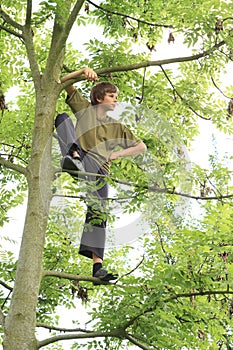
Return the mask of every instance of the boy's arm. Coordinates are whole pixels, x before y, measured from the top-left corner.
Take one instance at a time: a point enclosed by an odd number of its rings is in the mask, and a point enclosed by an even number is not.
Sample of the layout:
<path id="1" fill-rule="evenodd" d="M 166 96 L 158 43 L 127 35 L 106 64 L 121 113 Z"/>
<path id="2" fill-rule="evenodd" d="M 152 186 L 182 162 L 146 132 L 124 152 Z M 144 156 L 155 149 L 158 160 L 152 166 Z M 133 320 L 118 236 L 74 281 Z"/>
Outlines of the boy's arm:
<path id="1" fill-rule="evenodd" d="M 84 74 L 86 79 L 89 81 L 98 81 L 98 77 L 96 72 L 90 68 L 89 67 L 85 67 L 81 69 L 73 72 L 61 78 L 61 83 L 63 83 L 69 80 L 74 79 Z M 65 90 L 70 97 L 75 89 L 75 87 L 74 85 L 70 85 L 65 88 Z"/>
<path id="2" fill-rule="evenodd" d="M 119 151 L 113 152 L 111 154 L 109 158 L 110 161 L 116 159 L 124 157 L 133 156 L 137 155 L 141 153 L 145 153 L 147 149 L 147 146 L 143 143 L 145 142 L 141 141 L 136 144 L 136 145 Z"/>

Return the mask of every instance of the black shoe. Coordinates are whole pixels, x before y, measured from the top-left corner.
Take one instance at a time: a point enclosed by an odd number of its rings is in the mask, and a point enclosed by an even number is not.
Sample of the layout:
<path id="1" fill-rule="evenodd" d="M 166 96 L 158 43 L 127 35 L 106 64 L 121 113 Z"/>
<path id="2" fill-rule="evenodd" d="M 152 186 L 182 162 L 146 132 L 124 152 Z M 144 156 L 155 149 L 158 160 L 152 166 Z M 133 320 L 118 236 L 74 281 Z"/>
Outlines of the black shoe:
<path id="1" fill-rule="evenodd" d="M 80 159 L 78 158 L 73 158 L 69 155 L 67 155 L 62 158 L 61 163 L 62 170 L 64 171 L 68 170 L 75 171 L 85 172 L 85 170 Z M 77 176 L 81 177 L 81 176 L 77 174 L 72 176 Z"/>
<path id="2" fill-rule="evenodd" d="M 102 281 L 107 281 L 116 280 L 118 278 L 118 274 L 116 273 L 110 273 L 106 270 L 101 268 L 102 269 L 100 269 L 95 273 L 93 277 L 99 278 Z M 94 282 L 93 281 L 93 285 L 98 285 L 98 283 Z"/>

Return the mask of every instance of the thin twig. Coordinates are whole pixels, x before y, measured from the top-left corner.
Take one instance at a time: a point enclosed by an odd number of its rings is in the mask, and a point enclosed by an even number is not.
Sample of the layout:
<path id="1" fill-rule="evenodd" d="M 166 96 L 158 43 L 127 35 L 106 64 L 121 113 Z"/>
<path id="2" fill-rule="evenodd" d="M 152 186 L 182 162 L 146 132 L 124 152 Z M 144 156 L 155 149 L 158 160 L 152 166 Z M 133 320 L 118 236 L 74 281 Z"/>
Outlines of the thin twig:
<path id="1" fill-rule="evenodd" d="M 101 197 L 101 200 L 106 201 L 112 202 L 116 201 L 120 201 L 122 203 L 128 202 L 128 201 L 138 197 L 137 196 L 136 194 L 135 196 L 125 197 L 119 197 L 115 198 L 107 197 Z M 87 197 L 85 196 L 70 195 L 54 194 L 53 197 L 65 198 L 78 199 L 85 201 L 87 200 Z"/>
<path id="2" fill-rule="evenodd" d="M 119 16 L 125 18 L 133 20 L 139 23 L 145 24 L 152 27 L 170 28 L 174 27 L 173 26 L 168 24 L 157 24 L 153 23 L 133 17 L 129 15 L 125 14 L 115 11 L 113 11 L 98 5 L 89 0 L 86 1 L 96 8 L 104 12 L 105 13 L 110 13 L 110 14 Z"/>
<path id="3" fill-rule="evenodd" d="M 0 29 L 1 29 L 9 33 L 10 34 L 11 34 L 21 39 L 23 39 L 23 35 L 15 31 L 0 24 Z"/>
<path id="4" fill-rule="evenodd" d="M 0 280 L 0 285 L 2 285 L 2 286 L 10 291 L 13 291 L 13 288 L 6 284 L 4 281 Z"/>
<path id="5" fill-rule="evenodd" d="M 23 26 L 19 24 L 19 23 L 15 21 L 0 7 L 0 17 L 3 18 L 4 21 L 22 32 L 23 28 Z"/>
<path id="6" fill-rule="evenodd" d="M 212 75 L 211 74 L 211 79 L 213 84 L 215 87 L 225 98 L 230 99 L 233 97 L 230 97 L 223 93 L 223 92 L 217 85 Z"/>
<path id="7" fill-rule="evenodd" d="M 125 335 L 126 339 L 127 339 L 132 343 L 138 347 L 144 350 L 150 350 L 154 349 L 152 350 L 159 349 L 153 345 L 154 346 L 147 344 L 144 343 L 146 342 L 137 339 L 136 337 L 131 335 L 132 334 L 126 333 Z"/>
<path id="8" fill-rule="evenodd" d="M 166 72 L 162 66 L 160 66 L 160 67 L 168 81 L 177 95 L 180 99 L 180 100 L 184 102 L 187 107 L 196 115 L 202 119 L 207 120 L 211 120 L 211 118 L 207 118 L 203 116 L 198 113 L 190 106 L 188 101 L 183 98 L 183 97 L 178 91 L 173 84 L 171 80 Z"/>
<path id="9" fill-rule="evenodd" d="M 146 66 L 144 69 L 143 78 L 142 85 L 142 89 L 141 96 L 138 102 L 140 104 L 143 102 L 144 96 L 145 80 L 146 72 Z"/>
<path id="10" fill-rule="evenodd" d="M 5 159 L 0 156 L 0 165 L 4 166 L 9 169 L 13 170 L 22 174 L 26 176 L 27 176 L 27 169 L 24 167 L 23 166 L 12 163 L 9 161 Z"/>
<path id="11" fill-rule="evenodd" d="M 56 331 L 63 332 L 76 332 L 91 333 L 92 331 L 80 328 L 66 328 L 54 326 L 52 326 L 45 324 L 41 323 L 37 323 L 36 327 L 41 328 L 43 328 Z"/>
<path id="12" fill-rule="evenodd" d="M 97 178 L 105 178 L 116 183 L 121 184 L 128 186 L 132 186 L 139 191 L 146 190 L 150 192 L 160 193 L 162 194 L 173 195 L 191 199 L 199 200 L 203 201 L 212 200 L 217 200 L 228 199 L 233 198 L 233 194 L 222 195 L 216 196 L 198 196 L 190 194 L 179 192 L 175 190 L 175 188 L 171 189 L 165 188 L 159 188 L 157 184 L 157 183 L 151 186 L 147 185 L 139 185 L 135 183 L 125 181 L 114 178 L 113 177 L 95 173 L 85 172 L 66 170 L 66 172 L 71 174 L 72 175 L 86 175 L 90 177 Z M 55 171 L 55 173 L 59 173 L 63 171 L 60 169 Z M 1 157 L 0 160 L 1 162 Z"/>
<path id="13" fill-rule="evenodd" d="M 139 266 L 143 263 L 145 256 L 144 254 L 142 258 L 140 261 L 132 270 L 121 276 L 120 277 L 117 281 L 117 282 L 114 283 L 116 283 L 120 280 L 125 277 L 131 274 L 136 270 L 137 270 Z"/>
<path id="14" fill-rule="evenodd" d="M 155 225 L 156 225 L 159 238 L 159 243 L 160 241 L 161 248 L 166 258 L 168 264 L 170 264 L 170 260 L 164 246 L 162 237 L 161 234 L 160 227 L 155 221 Z"/>

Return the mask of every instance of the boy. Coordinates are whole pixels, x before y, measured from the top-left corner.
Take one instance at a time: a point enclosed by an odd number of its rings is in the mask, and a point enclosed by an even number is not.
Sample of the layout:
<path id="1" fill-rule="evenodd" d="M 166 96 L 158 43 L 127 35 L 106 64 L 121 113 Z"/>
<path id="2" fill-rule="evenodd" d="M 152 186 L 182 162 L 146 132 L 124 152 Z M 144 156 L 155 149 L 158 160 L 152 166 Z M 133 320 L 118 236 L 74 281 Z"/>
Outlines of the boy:
<path id="1" fill-rule="evenodd" d="M 73 84 L 66 88 L 67 96 L 66 102 L 70 107 L 77 119 L 75 129 L 71 120 L 67 114 L 63 113 L 58 115 L 55 121 L 61 151 L 63 156 L 62 163 L 62 169 L 81 171 L 108 176 L 109 174 L 111 161 L 123 157 L 133 156 L 142 153 L 146 151 L 146 145 L 127 128 L 122 124 L 108 115 L 108 111 L 114 110 L 117 102 L 118 94 L 118 89 L 114 84 L 107 82 L 102 82 L 93 87 L 90 94 L 91 103 L 83 97 Z M 93 260 L 93 276 L 105 281 L 113 280 L 118 277 L 104 269 L 102 265 L 104 252 L 106 229 L 106 214 L 104 208 L 104 203 L 108 195 L 108 186 L 103 176 L 99 177 L 96 178 L 92 177 L 88 177 L 89 180 L 96 181 L 96 189 L 92 194 L 97 199 L 91 204 L 87 204 L 87 210 L 86 219 L 80 245 L 79 254 L 83 255 Z M 98 81 L 98 77 L 95 71 L 87 67 L 71 73 L 60 79 L 62 83 L 80 76 L 84 74 L 85 78 L 89 81 Z M 122 148 L 119 152 L 114 150 L 118 145 Z"/>

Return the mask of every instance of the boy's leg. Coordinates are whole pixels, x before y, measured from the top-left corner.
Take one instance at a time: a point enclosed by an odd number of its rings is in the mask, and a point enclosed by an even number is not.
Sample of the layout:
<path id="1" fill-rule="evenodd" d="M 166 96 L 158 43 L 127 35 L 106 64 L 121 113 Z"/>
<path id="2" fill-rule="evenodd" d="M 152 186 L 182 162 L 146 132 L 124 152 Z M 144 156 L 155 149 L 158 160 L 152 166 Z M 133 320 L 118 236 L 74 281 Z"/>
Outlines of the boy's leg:
<path id="1" fill-rule="evenodd" d="M 70 117 L 65 113 L 57 115 L 55 121 L 55 125 L 57 132 L 58 139 L 61 151 L 63 158 L 61 162 L 61 165 L 63 169 L 78 171 L 85 171 L 83 165 L 82 167 L 81 161 L 83 153 L 81 149 L 77 140 L 75 131 L 73 123 Z"/>
<path id="2" fill-rule="evenodd" d="M 89 179 L 91 183 L 96 185 L 97 189 L 91 192 L 88 199 L 88 205 L 85 224 L 81 239 L 79 253 L 93 260 L 93 276 L 101 279 L 107 281 L 112 280 L 117 278 L 117 276 L 110 273 L 102 268 L 102 264 L 104 253 L 106 233 L 106 223 L 107 219 L 106 204 L 106 200 L 108 196 L 108 185 L 103 177 L 91 177 L 91 175 Z M 85 169 L 90 172 L 107 176 L 108 174 L 93 160 L 92 161 L 88 156 L 84 157 Z"/>
<path id="3" fill-rule="evenodd" d="M 62 155 L 64 156 L 68 154 L 73 157 L 73 152 L 76 151 L 79 153 L 82 153 L 81 149 L 78 143 L 73 123 L 71 119 L 68 114 L 64 113 L 60 114 L 58 114 L 55 120 L 55 126 L 57 131 L 58 139 Z M 78 155 L 81 156 L 81 154 Z"/>
<path id="4" fill-rule="evenodd" d="M 103 281 L 108 281 L 115 280 L 118 278 L 118 274 L 116 273 L 108 272 L 107 270 L 103 269 L 102 263 L 102 259 L 100 259 L 97 255 L 93 253 L 93 271 L 92 273 L 93 277 L 96 277 Z M 98 285 L 98 283 L 93 283 L 94 285 Z"/>
<path id="5" fill-rule="evenodd" d="M 108 186 L 102 178 L 98 180 L 94 178 L 90 177 L 89 180 L 89 184 L 91 188 L 87 194 L 87 210 L 85 222 L 80 245 L 79 253 L 91 259 L 96 256 L 93 262 L 102 262 L 104 254 L 105 243 L 106 233 L 106 224 L 107 218 L 105 204 L 106 199 L 108 195 Z M 86 170 L 90 173 L 90 167 Z M 97 189 L 92 189 L 97 186 Z M 99 259 L 98 261 L 97 256 Z"/>

